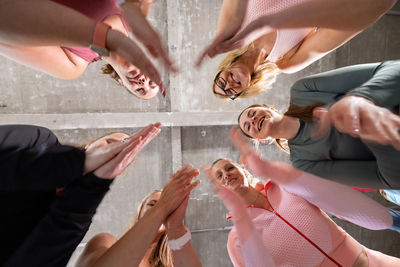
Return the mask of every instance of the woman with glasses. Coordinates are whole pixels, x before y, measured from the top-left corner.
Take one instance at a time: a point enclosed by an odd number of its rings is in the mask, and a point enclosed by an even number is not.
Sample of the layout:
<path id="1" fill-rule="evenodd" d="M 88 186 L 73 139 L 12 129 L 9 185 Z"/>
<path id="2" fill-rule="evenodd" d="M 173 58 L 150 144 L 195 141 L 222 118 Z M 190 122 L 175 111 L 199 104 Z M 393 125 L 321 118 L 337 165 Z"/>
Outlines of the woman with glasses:
<path id="1" fill-rule="evenodd" d="M 208 171 L 210 179 L 215 186 L 219 196 L 229 210 L 228 218 L 235 224 L 228 237 L 227 248 L 234 266 L 351 266 L 355 267 L 396 266 L 400 265 L 400 259 L 367 248 L 360 244 L 330 219 L 325 212 L 329 213 L 365 228 L 372 230 L 381 230 L 388 229 L 399 231 L 400 215 L 398 211 L 387 209 L 365 195 L 348 187 L 295 169 L 287 164 L 263 160 L 246 142 L 240 132 L 233 130 L 231 134 L 231 140 L 242 153 L 242 158 L 252 172 L 269 181 L 252 184 L 248 182 L 249 174 L 239 164 L 226 159 L 216 160 Z"/>
<path id="2" fill-rule="evenodd" d="M 160 89 L 165 97 L 165 91 L 159 73 L 141 50 L 127 35 L 131 29 L 154 57 L 160 56 L 169 68 L 173 67 L 165 52 L 158 35 L 145 18 L 150 10 L 152 1 L 146 0 L 118 1 L 121 5 L 122 11 L 117 6 L 117 0 L 85 1 L 74 0 L 32 1 L 5 1 L 0 3 L 1 16 L 0 39 L 0 54 L 33 68 L 44 72 L 52 76 L 63 79 L 74 79 L 83 74 L 89 64 L 102 59 L 108 63 L 102 69 L 104 73 L 109 75 L 132 94 L 143 99 L 149 99 L 155 96 Z M 17 16 L 19 23 L 14 22 Z"/>
<path id="3" fill-rule="evenodd" d="M 212 88 L 214 93 L 217 97 L 234 99 L 240 97 L 252 97 L 269 88 L 279 72 L 292 73 L 299 71 L 345 43 L 375 22 L 396 3 L 396 0 L 377 1 L 371 0 L 361 0 L 351 1 L 343 0 L 315 1 L 288 0 L 282 1 L 258 0 L 247 1 L 234 0 L 225 0 L 222 5 L 218 25 L 216 38 L 210 46 L 205 49 L 198 62 L 198 65 L 206 55 L 213 57 L 218 54 L 230 51 L 219 65 L 217 69 Z"/>
<path id="4" fill-rule="evenodd" d="M 188 266 L 193 267 L 202 266 L 194 250 L 190 241 L 191 237 L 190 230 L 184 226 L 183 221 L 185 215 L 190 193 L 199 183 L 199 181 L 191 182 L 199 173 L 198 169 L 195 169 L 189 164 L 173 175 L 169 183 L 161 190 L 155 190 L 143 199 L 134 218 L 133 224 L 119 241 L 113 235 L 106 233 L 99 234 L 92 238 L 87 244 L 76 265 L 78 267 L 120 266 L 159 267 Z"/>
<path id="5" fill-rule="evenodd" d="M 263 105 L 254 105 L 247 108 L 241 113 L 238 119 L 240 129 L 249 137 L 260 140 L 275 139 L 281 148 L 287 140 L 290 159 L 294 167 L 334 181 L 357 187 L 380 189 L 385 188 L 400 189 L 400 118 L 398 114 L 400 99 L 400 60 L 378 63 L 373 63 L 350 66 L 307 77 L 296 82 L 291 89 L 290 105 L 287 111 L 283 114 L 271 107 Z M 325 106 L 330 106 L 329 111 L 333 120 L 332 126 L 313 117 Z M 358 121 L 358 128 L 351 129 L 353 121 Z M 316 135 L 317 127 L 320 127 L 320 133 Z"/>

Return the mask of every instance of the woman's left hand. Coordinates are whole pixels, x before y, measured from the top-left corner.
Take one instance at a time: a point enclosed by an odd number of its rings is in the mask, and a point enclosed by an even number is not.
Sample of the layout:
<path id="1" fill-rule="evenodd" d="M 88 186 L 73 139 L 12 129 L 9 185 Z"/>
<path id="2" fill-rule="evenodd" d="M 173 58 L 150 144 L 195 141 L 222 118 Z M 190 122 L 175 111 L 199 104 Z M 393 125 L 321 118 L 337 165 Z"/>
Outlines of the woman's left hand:
<path id="1" fill-rule="evenodd" d="M 105 179 L 111 179 L 119 175 L 131 164 L 138 153 L 155 137 L 160 133 L 161 129 L 161 124 L 157 123 L 157 124 L 151 126 L 150 129 L 147 127 L 143 130 L 129 138 L 129 142 L 130 144 L 126 147 L 117 155 L 112 159 L 94 171 L 94 173 L 97 177 Z"/>

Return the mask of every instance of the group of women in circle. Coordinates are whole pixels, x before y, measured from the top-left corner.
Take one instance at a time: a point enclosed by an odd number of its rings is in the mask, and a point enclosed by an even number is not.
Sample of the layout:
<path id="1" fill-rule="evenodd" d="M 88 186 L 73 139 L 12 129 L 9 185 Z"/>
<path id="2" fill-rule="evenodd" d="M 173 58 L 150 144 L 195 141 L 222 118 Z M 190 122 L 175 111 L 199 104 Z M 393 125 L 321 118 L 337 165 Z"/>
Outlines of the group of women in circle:
<path id="1" fill-rule="evenodd" d="M 289 109 L 283 114 L 266 105 L 253 105 L 242 111 L 238 118 L 238 127 L 231 130 L 230 139 L 241 152 L 241 164 L 225 158 L 218 159 L 204 170 L 227 209 L 234 226 L 229 234 L 227 247 L 233 266 L 399 266 L 400 259 L 366 248 L 335 224 L 324 212 L 330 213 L 367 229 L 400 231 L 400 212 L 384 207 L 357 190 L 368 189 L 400 189 L 400 120 L 399 116 L 400 90 L 400 60 L 350 66 L 306 77 L 297 81 L 291 88 Z M 56 137 L 49 130 L 35 126 L 1 125 L 0 167 L 5 177 L 0 188 L 9 204 L 16 196 L 36 200 L 46 195 L 46 200 L 35 204 L 33 218 L 24 233 L 18 230 L 19 216 L 9 217 L 15 219 L 4 235 L 9 248 L 2 253 L 1 262 L 6 266 L 58 266 L 65 265 L 88 229 L 96 209 L 113 181 L 134 159 L 141 149 L 161 132 L 161 123 L 154 123 L 131 136 L 121 133 L 114 133 L 100 138 L 80 149 L 59 144 Z M 166 90 L 156 69 L 142 51 L 128 36 L 129 31 L 136 36 L 153 57 L 160 57 L 170 71 L 176 71 L 158 35 L 146 19 L 152 0 L 98 1 L 59 0 L 47 1 L 6 1 L 1 2 L 0 53 L 14 60 L 59 78 L 72 79 L 82 74 L 89 63 L 102 59 L 108 63 L 102 69 L 131 93 L 142 99 L 150 99 L 160 92 L 165 96 Z M 237 101 L 242 98 L 255 96 L 271 86 L 279 72 L 291 73 L 299 71 L 345 43 L 383 16 L 397 1 L 333 0 L 322 1 L 308 0 L 223 0 L 216 37 L 200 56 L 197 65 L 205 58 L 228 52 L 218 67 L 212 85 L 213 94 L 220 98 Z M 89 241 L 77 262 L 77 266 L 202 266 L 190 241 L 190 231 L 182 224 L 190 193 L 200 182 L 195 180 L 200 171 L 189 164 L 174 174 L 166 186 L 149 194 L 141 204 L 132 226 L 119 240 L 107 233 L 98 234 Z M 248 138 L 274 142 L 290 156 L 293 167 L 283 163 L 263 160 L 247 142 Z M 100 55 L 89 49 L 96 20 L 112 26 L 105 39 L 109 55 Z M 28 201 L 11 205 L 13 211 L 26 208 Z M 15 23 L 18 15 L 24 23 Z"/>

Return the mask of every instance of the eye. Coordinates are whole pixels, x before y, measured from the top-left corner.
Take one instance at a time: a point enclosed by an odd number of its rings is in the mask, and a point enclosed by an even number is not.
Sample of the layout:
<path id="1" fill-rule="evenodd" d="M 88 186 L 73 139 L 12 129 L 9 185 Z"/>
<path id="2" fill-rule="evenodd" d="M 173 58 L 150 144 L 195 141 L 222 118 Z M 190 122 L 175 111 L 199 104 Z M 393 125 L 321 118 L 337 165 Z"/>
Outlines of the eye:
<path id="1" fill-rule="evenodd" d="M 146 92 L 144 88 L 139 88 L 134 91 L 139 95 L 145 95 Z"/>
<path id="2" fill-rule="evenodd" d="M 149 85 L 151 88 L 156 88 L 158 86 L 155 82 L 151 81 L 150 80 Z"/>
<path id="3" fill-rule="evenodd" d="M 256 113 L 256 110 L 254 110 L 251 115 L 251 117 L 254 117 Z"/>
<path id="4" fill-rule="evenodd" d="M 232 171 L 234 168 L 234 166 L 228 166 L 227 169 L 227 171 Z"/>

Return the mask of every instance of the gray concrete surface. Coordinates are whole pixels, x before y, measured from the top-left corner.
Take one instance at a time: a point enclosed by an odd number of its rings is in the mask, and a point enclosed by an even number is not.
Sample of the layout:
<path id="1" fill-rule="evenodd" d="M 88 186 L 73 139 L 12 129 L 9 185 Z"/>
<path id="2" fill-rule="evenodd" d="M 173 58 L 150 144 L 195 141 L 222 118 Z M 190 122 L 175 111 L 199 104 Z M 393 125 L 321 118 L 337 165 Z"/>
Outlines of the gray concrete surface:
<path id="1" fill-rule="evenodd" d="M 116 179 L 94 218 L 92 226 L 73 256 L 68 266 L 72 266 L 87 241 L 96 233 L 107 232 L 119 237 L 125 232 L 141 199 L 150 191 L 166 184 L 172 172 L 189 161 L 198 167 L 222 157 L 238 158 L 238 153 L 229 142 L 227 135 L 230 128 L 236 121 L 236 114 L 249 105 L 256 103 L 265 103 L 284 111 L 288 104 L 288 89 L 293 82 L 303 76 L 353 64 L 400 58 L 400 16 L 386 15 L 377 23 L 339 49 L 303 70 L 291 75 L 282 74 L 270 91 L 255 98 L 237 101 L 221 101 L 213 96 L 210 88 L 213 75 L 221 56 L 206 62 L 198 71 L 192 66 L 200 51 L 214 37 L 221 1 L 199 0 L 175 0 L 171 1 L 156 1 L 150 15 L 150 20 L 162 37 L 181 70 L 180 74 L 169 75 L 165 70 L 161 70 L 165 82 L 168 86 L 169 95 L 166 100 L 158 98 L 147 101 L 137 99 L 109 78 L 99 73 L 102 62 L 91 64 L 83 76 L 73 81 L 62 81 L 20 65 L 5 58 L 0 58 L 0 116 L 0 124 L 11 123 L 33 123 L 46 126 L 53 129 L 62 142 L 77 145 L 83 144 L 109 132 L 121 131 L 131 133 L 149 122 L 160 121 L 166 124 L 162 132 L 140 155 L 124 174 Z M 227 235 L 231 224 L 225 220 L 225 209 L 201 173 L 202 184 L 192 193 L 186 217 L 186 223 L 193 232 L 193 244 L 204 266 L 232 266 L 226 250 Z M 342 221 L 335 219 L 345 229 L 365 246 L 400 257 L 400 236 L 390 231 L 369 231 Z M 288 162 L 288 155 L 271 145 L 260 145 L 259 149 L 266 158 Z M 369 193 L 376 199 L 383 200 L 375 193 Z M 400 12 L 400 4 L 393 9 Z"/>

